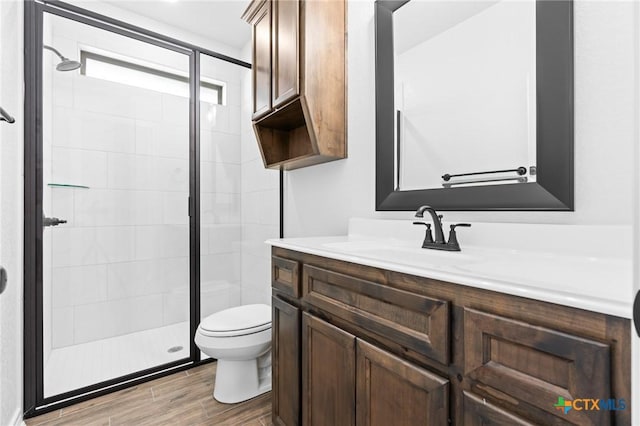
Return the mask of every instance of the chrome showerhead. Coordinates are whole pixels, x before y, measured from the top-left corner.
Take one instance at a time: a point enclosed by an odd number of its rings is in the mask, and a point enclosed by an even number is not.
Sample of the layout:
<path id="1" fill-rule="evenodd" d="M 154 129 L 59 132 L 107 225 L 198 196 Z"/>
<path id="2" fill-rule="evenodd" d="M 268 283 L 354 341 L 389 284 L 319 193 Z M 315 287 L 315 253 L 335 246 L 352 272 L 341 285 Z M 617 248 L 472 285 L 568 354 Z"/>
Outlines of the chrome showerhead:
<path id="1" fill-rule="evenodd" d="M 67 58 L 63 58 L 61 62 L 56 65 L 56 70 L 61 71 L 70 71 L 75 70 L 81 67 L 81 63 L 77 61 L 71 60 Z"/>
<path id="2" fill-rule="evenodd" d="M 62 61 L 56 65 L 56 70 L 65 72 L 66 71 L 70 71 L 75 70 L 81 67 L 81 63 L 77 61 L 72 60 L 62 55 L 59 51 L 54 48 L 50 46 L 44 45 L 43 48 L 54 52 Z"/>

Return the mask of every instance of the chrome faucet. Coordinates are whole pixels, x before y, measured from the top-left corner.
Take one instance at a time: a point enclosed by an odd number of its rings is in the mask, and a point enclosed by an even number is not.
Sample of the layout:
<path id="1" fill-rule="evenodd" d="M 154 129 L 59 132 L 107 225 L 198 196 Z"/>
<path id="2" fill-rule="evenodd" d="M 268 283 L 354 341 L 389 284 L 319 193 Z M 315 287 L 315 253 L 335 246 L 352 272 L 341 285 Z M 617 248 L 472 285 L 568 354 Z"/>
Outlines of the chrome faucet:
<path id="1" fill-rule="evenodd" d="M 435 236 L 435 242 L 431 233 L 431 224 L 418 221 L 413 222 L 414 225 L 423 225 L 427 227 L 426 232 L 422 247 L 425 248 L 449 251 L 461 251 L 457 238 L 455 227 L 470 227 L 471 225 L 467 223 L 462 223 L 450 225 L 450 232 L 448 242 L 445 242 L 443 229 L 442 226 L 442 215 L 438 215 L 435 209 L 430 206 L 425 206 L 420 207 L 415 214 L 415 218 L 423 218 L 425 210 L 431 215 Z"/>

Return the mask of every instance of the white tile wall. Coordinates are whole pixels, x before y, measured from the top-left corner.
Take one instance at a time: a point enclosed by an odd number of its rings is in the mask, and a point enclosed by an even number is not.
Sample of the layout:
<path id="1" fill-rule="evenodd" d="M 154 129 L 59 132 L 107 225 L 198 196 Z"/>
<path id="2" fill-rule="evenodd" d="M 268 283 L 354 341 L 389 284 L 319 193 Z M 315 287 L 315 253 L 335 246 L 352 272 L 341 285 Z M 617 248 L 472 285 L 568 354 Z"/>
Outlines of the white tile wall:
<path id="1" fill-rule="evenodd" d="M 82 343 L 157 327 L 162 324 L 163 314 L 163 297 L 161 293 L 147 296 L 136 297 L 77 306 L 74 309 L 74 344 Z"/>

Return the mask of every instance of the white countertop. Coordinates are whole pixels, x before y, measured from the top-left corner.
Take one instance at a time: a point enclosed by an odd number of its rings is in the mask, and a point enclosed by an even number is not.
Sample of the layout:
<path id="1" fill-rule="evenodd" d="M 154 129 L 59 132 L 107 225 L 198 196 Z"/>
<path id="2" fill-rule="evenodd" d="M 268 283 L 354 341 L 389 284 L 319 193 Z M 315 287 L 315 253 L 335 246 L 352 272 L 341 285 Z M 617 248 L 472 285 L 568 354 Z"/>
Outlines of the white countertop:
<path id="1" fill-rule="evenodd" d="M 537 227 L 553 227 L 558 225 L 509 225 L 505 228 L 498 224 L 472 224 L 481 229 L 475 233 L 486 237 L 489 231 L 498 234 L 502 231 L 509 231 L 511 237 L 519 232 L 517 244 L 498 244 L 495 240 L 488 246 L 478 244 L 477 238 L 469 236 L 469 243 L 465 245 L 465 231 L 458 231 L 462 252 L 445 252 L 421 248 L 424 229 L 410 228 L 403 223 L 394 224 L 389 221 L 362 219 L 352 219 L 347 236 L 273 239 L 266 241 L 270 245 L 310 254 L 469 286 L 632 319 L 632 263 L 623 237 L 617 245 L 621 249 L 613 252 L 610 247 L 602 253 L 585 249 L 583 239 L 571 236 L 583 234 L 587 228 L 596 243 L 601 235 L 611 238 L 617 233 L 624 234 L 622 227 L 573 227 L 568 225 L 554 229 L 555 235 L 564 242 L 545 251 L 526 238 L 545 238 Z M 574 251 L 569 245 L 572 241 L 579 245 Z M 372 225 L 378 230 L 369 233 Z"/>

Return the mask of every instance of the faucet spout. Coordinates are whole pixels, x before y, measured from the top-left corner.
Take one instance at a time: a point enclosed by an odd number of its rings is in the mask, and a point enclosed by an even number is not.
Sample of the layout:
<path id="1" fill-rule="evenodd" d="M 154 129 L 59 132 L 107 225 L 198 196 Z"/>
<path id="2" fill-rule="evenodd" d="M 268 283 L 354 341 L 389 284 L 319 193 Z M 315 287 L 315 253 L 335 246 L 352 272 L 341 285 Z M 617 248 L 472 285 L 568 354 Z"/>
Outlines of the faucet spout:
<path id="1" fill-rule="evenodd" d="M 430 214 L 433 221 L 434 227 L 434 231 L 435 243 L 445 243 L 443 230 L 442 226 L 441 221 L 435 209 L 430 206 L 426 205 L 421 207 L 415 212 L 415 217 L 419 218 L 423 218 L 425 210 Z"/>

